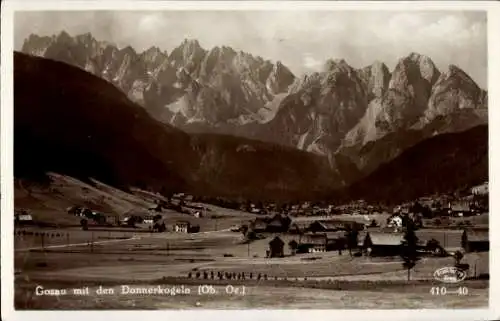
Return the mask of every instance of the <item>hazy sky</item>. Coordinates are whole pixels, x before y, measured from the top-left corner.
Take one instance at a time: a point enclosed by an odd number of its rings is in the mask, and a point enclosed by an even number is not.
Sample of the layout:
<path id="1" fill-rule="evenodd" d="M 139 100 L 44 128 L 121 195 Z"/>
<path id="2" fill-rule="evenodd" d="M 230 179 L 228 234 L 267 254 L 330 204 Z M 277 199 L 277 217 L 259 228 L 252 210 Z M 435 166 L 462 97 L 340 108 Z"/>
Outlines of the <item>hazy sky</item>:
<path id="1" fill-rule="evenodd" d="M 31 32 L 40 35 L 52 35 L 64 30 L 73 35 L 90 32 L 99 40 L 111 41 L 120 46 L 130 45 L 140 52 L 154 45 L 169 52 L 187 38 L 196 38 L 205 49 L 225 45 L 254 54 L 273 61 L 280 60 L 299 76 L 303 73 L 321 69 L 325 60 L 329 58 L 343 58 L 354 67 L 363 67 L 377 60 L 385 62 L 391 70 L 399 58 L 415 52 L 427 55 L 435 62 L 439 69 L 444 69 L 450 64 L 456 64 L 466 71 L 484 89 L 487 85 L 487 35 L 486 14 L 482 12 L 448 11 L 407 12 L 381 11 L 162 11 L 158 12 L 102 11 L 79 11 L 75 12 L 23 12 L 15 14 L 15 48 L 20 49 L 23 41 Z"/>

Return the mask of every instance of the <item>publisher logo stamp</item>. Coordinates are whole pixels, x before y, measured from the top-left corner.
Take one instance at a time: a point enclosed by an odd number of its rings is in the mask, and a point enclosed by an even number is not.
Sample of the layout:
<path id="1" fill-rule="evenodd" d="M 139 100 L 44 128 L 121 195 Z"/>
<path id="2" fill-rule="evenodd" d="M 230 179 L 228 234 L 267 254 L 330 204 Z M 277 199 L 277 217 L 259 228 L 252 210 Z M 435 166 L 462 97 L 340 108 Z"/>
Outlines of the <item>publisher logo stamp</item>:
<path id="1" fill-rule="evenodd" d="M 458 283 L 462 281 L 466 278 L 466 272 L 463 270 L 459 268 L 455 267 L 442 267 L 444 268 L 437 269 L 434 273 L 434 278 L 438 281 L 445 283 Z"/>

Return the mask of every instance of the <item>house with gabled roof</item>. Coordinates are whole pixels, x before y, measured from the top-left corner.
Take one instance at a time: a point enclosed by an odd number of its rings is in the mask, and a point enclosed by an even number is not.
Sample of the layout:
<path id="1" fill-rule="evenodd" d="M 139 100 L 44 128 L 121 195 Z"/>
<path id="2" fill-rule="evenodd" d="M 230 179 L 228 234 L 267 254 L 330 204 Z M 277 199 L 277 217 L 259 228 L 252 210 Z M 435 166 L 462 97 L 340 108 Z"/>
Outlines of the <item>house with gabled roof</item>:
<path id="1" fill-rule="evenodd" d="M 257 218 L 251 222 L 249 226 L 250 229 L 257 233 L 260 233 L 266 231 L 267 225 L 267 223 L 264 218 Z"/>
<path id="2" fill-rule="evenodd" d="M 293 234 L 302 234 L 306 232 L 307 231 L 310 224 L 308 221 L 293 221 L 290 226 L 288 231 Z"/>
<path id="3" fill-rule="evenodd" d="M 298 246 L 299 252 L 303 253 L 307 253 L 326 252 L 327 240 L 326 234 L 322 233 L 306 233 L 300 237 Z"/>
<path id="4" fill-rule="evenodd" d="M 466 252 L 485 252 L 489 251 L 489 231 L 487 230 L 482 231 L 478 230 L 464 230 L 462 234 L 462 246 Z"/>
<path id="5" fill-rule="evenodd" d="M 402 248 L 402 244 L 404 237 L 403 233 L 389 233 L 371 232 L 367 232 L 364 239 L 363 244 L 363 251 L 366 255 L 371 256 L 396 256 L 400 254 Z"/>
<path id="6" fill-rule="evenodd" d="M 316 220 L 309 225 L 308 230 L 312 232 L 331 232 L 336 231 L 344 227 L 344 224 L 340 223 L 341 222 L 330 221 L 320 220 Z"/>
<path id="7" fill-rule="evenodd" d="M 191 225 L 189 221 L 179 220 L 181 221 L 178 221 L 174 224 L 173 229 L 176 232 L 188 233 L 191 227 Z"/>
<path id="8" fill-rule="evenodd" d="M 283 257 L 284 255 L 284 244 L 285 244 L 282 239 L 279 236 L 275 236 L 269 243 L 268 257 L 272 258 L 275 257 Z"/>

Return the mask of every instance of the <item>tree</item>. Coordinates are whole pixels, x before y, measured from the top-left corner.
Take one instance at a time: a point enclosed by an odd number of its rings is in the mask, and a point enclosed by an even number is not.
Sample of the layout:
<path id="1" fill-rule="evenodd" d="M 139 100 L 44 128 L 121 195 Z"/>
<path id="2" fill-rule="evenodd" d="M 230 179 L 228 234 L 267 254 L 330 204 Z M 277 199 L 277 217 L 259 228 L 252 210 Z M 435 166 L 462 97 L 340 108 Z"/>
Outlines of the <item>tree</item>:
<path id="1" fill-rule="evenodd" d="M 429 206 L 425 205 L 423 208 L 422 213 L 421 213 L 424 218 L 433 218 L 434 214 L 432 210 Z"/>
<path id="2" fill-rule="evenodd" d="M 246 234 L 249 229 L 249 227 L 245 224 L 240 227 L 240 231 L 242 232 L 243 236 L 246 236 Z"/>
<path id="3" fill-rule="evenodd" d="M 410 208 L 410 212 L 415 214 L 422 213 L 423 213 L 424 209 L 424 205 L 423 207 L 417 200 Z"/>
<path id="4" fill-rule="evenodd" d="M 416 214 L 414 217 L 414 222 L 417 228 L 422 228 L 423 226 L 423 214 Z"/>
<path id="5" fill-rule="evenodd" d="M 352 225 L 347 225 L 346 228 L 346 233 L 347 245 L 349 252 L 349 253 L 352 258 L 352 250 L 358 247 L 358 239 L 359 231 L 357 227 L 358 226 L 354 224 Z"/>
<path id="6" fill-rule="evenodd" d="M 410 273 L 411 269 L 415 266 L 419 259 L 420 259 L 418 255 L 417 246 L 418 239 L 415 233 L 415 227 L 412 221 L 410 219 L 406 227 L 403 243 L 402 244 L 401 256 L 404 261 L 402 266 L 407 269 L 408 273 L 408 282 L 410 279 Z"/>
<path id="7" fill-rule="evenodd" d="M 292 255 L 295 255 L 296 252 L 298 247 L 298 243 L 294 240 L 291 240 L 288 244 L 289 247 L 291 251 Z"/>
<path id="8" fill-rule="evenodd" d="M 464 230 L 461 237 L 461 247 L 466 251 L 467 251 L 467 247 L 468 239 L 467 231 L 465 230 Z"/>
<path id="9" fill-rule="evenodd" d="M 288 231 L 289 228 L 292 222 L 292 221 L 289 216 L 285 216 L 281 218 L 281 221 L 284 231 Z"/>
<path id="10" fill-rule="evenodd" d="M 462 260 L 464 256 L 462 252 L 461 251 L 457 251 L 454 253 L 455 265 L 456 267 L 460 266 L 461 260 Z"/>
<path id="11" fill-rule="evenodd" d="M 82 226 L 82 230 L 88 230 L 88 223 L 87 219 L 81 219 L 80 224 Z"/>

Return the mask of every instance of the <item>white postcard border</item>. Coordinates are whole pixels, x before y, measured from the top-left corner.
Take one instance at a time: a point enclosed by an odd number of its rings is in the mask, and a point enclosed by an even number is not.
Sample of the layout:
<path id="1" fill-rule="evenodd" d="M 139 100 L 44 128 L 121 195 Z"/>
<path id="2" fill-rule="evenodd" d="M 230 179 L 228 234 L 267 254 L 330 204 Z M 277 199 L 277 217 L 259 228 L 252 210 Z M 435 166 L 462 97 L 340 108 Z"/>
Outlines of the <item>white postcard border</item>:
<path id="1" fill-rule="evenodd" d="M 7 321 L 16 320 L 86 320 L 90 318 L 94 321 L 118 318 L 125 320 L 149 319 L 218 320 L 232 320 L 236 318 L 242 321 L 251 319 L 266 320 L 286 319 L 290 321 L 308 319 L 313 320 L 331 320 L 339 317 L 343 319 L 369 320 L 489 320 L 500 319 L 500 308 L 491 303 L 500 301 L 500 276 L 495 271 L 499 271 L 500 241 L 500 218 L 491 213 L 500 208 L 500 200 L 493 197 L 500 186 L 497 181 L 500 177 L 500 153 L 494 153 L 500 150 L 500 128 L 494 125 L 500 122 L 500 90 L 495 89 L 500 85 L 500 7 L 499 2 L 483 1 L 460 2 L 456 1 L 406 1 L 402 2 L 384 1 L 369 2 L 341 1 L 172 1 L 127 1 L 119 0 L 97 1 L 20 1 L 8 0 L 2 2 L 1 21 L 1 163 L 1 237 L 2 259 L 1 269 L 2 319 Z M 443 10 L 488 10 L 488 87 L 490 174 L 489 180 L 490 198 L 490 309 L 426 310 L 229 310 L 149 311 L 15 311 L 13 293 L 14 289 L 13 248 L 13 222 L 11 214 L 13 210 L 13 73 L 13 12 L 18 11 L 59 10 L 170 10 L 356 10 L 383 10 L 400 11 Z"/>

